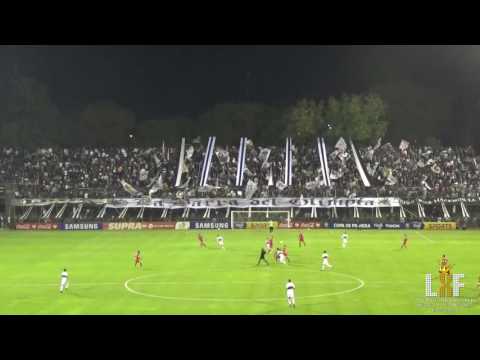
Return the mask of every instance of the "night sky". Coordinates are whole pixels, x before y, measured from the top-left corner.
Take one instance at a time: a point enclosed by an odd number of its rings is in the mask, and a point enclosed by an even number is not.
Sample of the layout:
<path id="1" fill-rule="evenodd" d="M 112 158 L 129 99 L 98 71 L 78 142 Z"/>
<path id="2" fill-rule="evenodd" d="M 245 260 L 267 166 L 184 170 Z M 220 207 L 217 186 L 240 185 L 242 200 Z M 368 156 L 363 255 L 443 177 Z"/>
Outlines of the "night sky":
<path id="1" fill-rule="evenodd" d="M 5 74 L 15 65 L 20 73 L 35 77 L 48 85 L 54 102 L 65 112 L 78 111 L 90 103 L 100 100 L 113 100 L 135 112 L 139 120 L 153 119 L 178 115 L 195 115 L 218 103 L 251 101 L 272 104 L 289 104 L 301 97 L 325 97 L 347 93 L 368 91 L 378 85 L 408 79 L 430 89 L 447 94 L 461 94 L 475 98 L 480 81 L 480 47 L 475 46 L 248 46 L 216 46 L 0 46 L 0 66 Z"/>

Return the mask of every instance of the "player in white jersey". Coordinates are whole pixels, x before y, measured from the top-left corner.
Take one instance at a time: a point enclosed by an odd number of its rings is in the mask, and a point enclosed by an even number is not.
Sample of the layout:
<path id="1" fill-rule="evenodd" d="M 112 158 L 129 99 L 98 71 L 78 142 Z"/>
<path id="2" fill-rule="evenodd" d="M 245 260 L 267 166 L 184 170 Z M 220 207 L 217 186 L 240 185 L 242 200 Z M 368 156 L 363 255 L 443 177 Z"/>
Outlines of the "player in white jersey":
<path id="1" fill-rule="evenodd" d="M 60 292 L 61 294 L 66 289 L 68 289 L 69 285 L 69 277 L 66 269 L 64 269 L 64 270 L 61 274 Z"/>
<path id="2" fill-rule="evenodd" d="M 342 248 L 346 248 L 347 246 L 348 240 L 348 236 L 346 232 L 344 232 L 341 237 L 342 244 Z"/>
<path id="3" fill-rule="evenodd" d="M 324 267 L 332 268 L 332 267 L 329 263 L 329 256 L 325 250 L 322 255 L 322 271 L 326 268 Z"/>
<path id="4" fill-rule="evenodd" d="M 287 300 L 289 307 L 293 306 L 295 309 L 295 296 L 294 292 L 295 288 L 295 284 L 289 279 L 286 285 L 286 290 Z"/>
<path id="5" fill-rule="evenodd" d="M 225 249 L 224 244 L 224 240 L 223 236 L 217 235 L 216 241 L 217 239 L 217 244 L 220 248 Z"/>

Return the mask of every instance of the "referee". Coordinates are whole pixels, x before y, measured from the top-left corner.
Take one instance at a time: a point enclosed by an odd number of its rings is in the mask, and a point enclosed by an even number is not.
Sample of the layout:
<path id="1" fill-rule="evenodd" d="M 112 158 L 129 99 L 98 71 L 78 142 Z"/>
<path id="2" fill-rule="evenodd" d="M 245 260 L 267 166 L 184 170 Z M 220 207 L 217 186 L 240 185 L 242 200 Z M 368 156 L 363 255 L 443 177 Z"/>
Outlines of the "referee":
<path id="1" fill-rule="evenodd" d="M 270 220 L 269 223 L 269 227 L 270 233 L 273 233 L 274 224 L 272 220 Z"/>
<path id="2" fill-rule="evenodd" d="M 268 265 L 269 265 L 269 264 L 265 257 L 266 253 L 265 247 L 264 249 L 262 246 L 261 250 L 260 257 L 258 261 L 257 266 L 259 265 L 262 260 Z"/>

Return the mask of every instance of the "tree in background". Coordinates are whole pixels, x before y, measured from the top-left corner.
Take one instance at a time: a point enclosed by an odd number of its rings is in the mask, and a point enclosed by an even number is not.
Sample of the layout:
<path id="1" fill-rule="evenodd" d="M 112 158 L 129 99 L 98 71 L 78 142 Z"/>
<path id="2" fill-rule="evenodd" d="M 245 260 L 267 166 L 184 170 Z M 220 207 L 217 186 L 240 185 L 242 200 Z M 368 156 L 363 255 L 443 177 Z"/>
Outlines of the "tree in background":
<path id="1" fill-rule="evenodd" d="M 324 103 L 309 99 L 301 99 L 294 105 L 285 112 L 286 122 L 285 135 L 292 136 L 301 141 L 307 141 L 311 140 L 325 129 L 325 123 L 323 115 L 323 104 Z"/>
<path id="2" fill-rule="evenodd" d="M 331 135 L 337 138 L 341 136 L 350 138 L 353 140 L 364 144 L 373 142 L 380 137 L 384 136 L 387 126 L 386 106 L 381 97 L 372 94 L 366 95 L 343 95 L 338 99 L 334 99 L 330 98 L 325 109 L 325 118 L 332 128 Z"/>

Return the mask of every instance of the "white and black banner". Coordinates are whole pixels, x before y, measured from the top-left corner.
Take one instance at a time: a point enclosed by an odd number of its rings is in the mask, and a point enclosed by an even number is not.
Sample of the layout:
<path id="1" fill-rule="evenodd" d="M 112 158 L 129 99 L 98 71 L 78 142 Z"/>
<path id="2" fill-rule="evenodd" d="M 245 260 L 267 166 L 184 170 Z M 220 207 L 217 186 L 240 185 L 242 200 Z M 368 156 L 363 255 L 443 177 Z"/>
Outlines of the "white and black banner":
<path id="1" fill-rule="evenodd" d="M 323 183 L 327 186 L 331 186 L 330 177 L 329 167 L 328 164 L 328 160 L 325 143 L 323 138 L 317 138 L 317 144 L 320 161 L 321 168 L 323 176 Z"/>
<path id="2" fill-rule="evenodd" d="M 352 141 L 350 139 L 350 143 L 352 151 L 356 165 L 357 169 L 359 173 L 363 183 L 365 187 L 370 187 L 371 185 L 366 175 L 355 147 Z"/>
<path id="3" fill-rule="evenodd" d="M 180 186 L 181 182 L 181 178 L 183 173 L 184 167 L 185 147 L 185 138 L 182 138 L 181 143 L 181 147 L 179 160 L 177 176 L 175 185 L 176 187 Z"/>
<path id="4" fill-rule="evenodd" d="M 326 198 L 318 197 L 316 198 L 254 198 L 250 199 L 240 198 L 193 198 L 188 200 L 158 199 L 119 199 L 107 202 L 105 207 L 112 208 L 139 207 L 154 208 L 183 209 L 181 208 L 203 209 L 207 208 L 214 209 L 231 207 L 232 208 L 309 208 L 313 207 L 322 208 L 366 208 L 397 207 L 401 206 L 399 198 Z"/>
<path id="5" fill-rule="evenodd" d="M 291 186 L 292 184 L 292 142 L 291 138 L 287 138 L 286 140 L 285 153 L 285 177 L 284 182 L 287 186 Z"/>
<path id="6" fill-rule="evenodd" d="M 186 209 L 187 208 L 199 209 L 210 208 L 283 208 L 309 208 L 313 207 L 324 208 L 352 208 L 399 207 L 401 202 L 400 198 L 390 197 L 362 197 L 353 198 L 341 197 L 337 198 L 331 197 L 305 197 L 299 198 L 293 197 L 271 198 L 254 198 L 250 199 L 240 198 L 192 198 L 187 200 L 179 199 L 173 199 L 151 198 L 145 197 L 136 199 L 130 198 L 118 199 L 85 199 L 81 198 L 64 200 L 58 199 L 43 200 L 41 199 L 15 199 L 11 205 L 23 207 L 58 205 L 64 204 L 73 205 L 77 205 L 82 204 L 87 205 L 104 206 L 108 208 L 123 208 L 127 207 L 138 208 L 142 207 L 149 208 Z"/>
<path id="7" fill-rule="evenodd" d="M 245 137 L 240 138 L 240 143 L 238 151 L 237 170 L 236 182 L 236 186 L 242 186 L 243 182 L 243 176 L 245 169 L 245 158 L 246 154 L 247 138 Z"/>
<path id="8" fill-rule="evenodd" d="M 216 137 L 209 137 L 208 142 L 207 148 L 205 154 L 202 170 L 200 178 L 200 186 L 206 186 L 208 178 L 212 158 L 214 151 Z"/>

